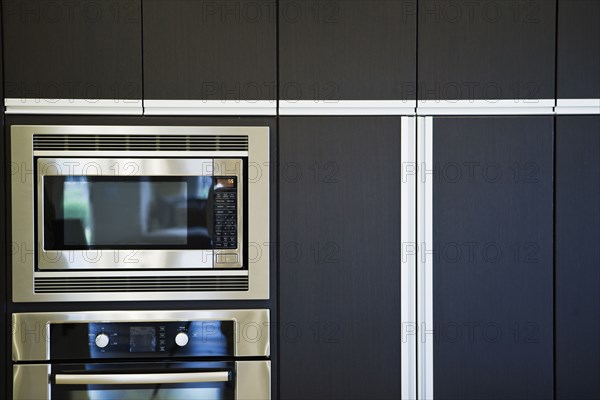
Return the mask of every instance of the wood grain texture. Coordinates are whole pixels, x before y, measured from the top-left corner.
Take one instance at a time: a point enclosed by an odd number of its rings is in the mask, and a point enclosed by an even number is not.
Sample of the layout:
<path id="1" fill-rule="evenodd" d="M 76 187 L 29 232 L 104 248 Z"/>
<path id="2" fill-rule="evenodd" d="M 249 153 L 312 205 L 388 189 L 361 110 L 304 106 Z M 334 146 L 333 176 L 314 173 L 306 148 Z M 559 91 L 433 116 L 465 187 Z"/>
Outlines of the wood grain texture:
<path id="1" fill-rule="evenodd" d="M 290 0 L 280 0 L 280 98 L 288 100 L 396 100 L 415 99 L 416 63 L 416 0 L 333 0 L 300 1 Z"/>
<path id="2" fill-rule="evenodd" d="M 464 0 L 448 2 L 436 0 L 421 0 L 419 4 L 418 59 L 419 99 L 471 100 L 476 99 L 554 99 L 555 47 L 555 30 L 556 0 L 526 0 L 483 2 Z"/>
<path id="3" fill-rule="evenodd" d="M 280 387 L 282 399 L 399 399 L 400 393 L 400 253 L 399 246 L 400 210 L 400 118 L 357 117 L 353 118 L 299 118 L 280 118 L 280 324 Z"/>
<path id="4" fill-rule="evenodd" d="M 436 118 L 433 122 L 435 175 L 433 190 L 434 290 L 433 295 L 434 307 L 433 314 L 436 337 L 434 344 L 434 391 L 436 399 L 549 399 L 553 394 L 553 117 L 504 117 L 500 118 Z"/>
<path id="5" fill-rule="evenodd" d="M 141 19 L 140 0 L 108 1 L 85 0 L 74 2 L 62 2 L 46 0 L 3 0 L 5 75 L 5 98 L 121 99 L 142 99 L 142 72 Z"/>
<path id="6" fill-rule="evenodd" d="M 600 98 L 600 2 L 596 0 L 559 0 L 558 9 L 558 41 L 557 88 L 558 98 Z"/>
<path id="7" fill-rule="evenodd" d="M 238 100 L 276 100 L 276 0 L 257 1 L 251 0 L 226 0 L 222 1 L 202 0 L 195 1 L 179 0 L 170 1 L 154 0 L 145 0 L 143 5 L 144 23 L 144 86 L 146 99 Z"/>
<path id="8" fill-rule="evenodd" d="M 600 116 L 584 116 L 570 117 L 557 117 L 556 162 L 556 379 L 557 399 L 600 399 L 600 342 L 600 249 Z"/>

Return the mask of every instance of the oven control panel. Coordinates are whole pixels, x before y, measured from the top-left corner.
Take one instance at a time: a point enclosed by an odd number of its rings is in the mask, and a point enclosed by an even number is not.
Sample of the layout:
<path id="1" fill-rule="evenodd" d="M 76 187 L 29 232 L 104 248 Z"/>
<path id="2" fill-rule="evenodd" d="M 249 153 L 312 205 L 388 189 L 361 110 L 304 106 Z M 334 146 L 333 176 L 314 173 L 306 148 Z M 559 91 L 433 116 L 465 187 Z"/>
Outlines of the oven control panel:
<path id="1" fill-rule="evenodd" d="M 237 218 L 238 202 L 238 198 L 236 177 L 232 176 L 228 177 L 215 177 L 214 202 L 214 249 L 236 249 L 238 246 L 238 223 Z"/>
<path id="2" fill-rule="evenodd" d="M 232 321 L 173 321 L 169 322 L 85 323 L 50 324 L 50 355 L 52 359 L 69 359 L 138 358 L 185 357 L 211 357 L 234 356 L 234 330 Z"/>

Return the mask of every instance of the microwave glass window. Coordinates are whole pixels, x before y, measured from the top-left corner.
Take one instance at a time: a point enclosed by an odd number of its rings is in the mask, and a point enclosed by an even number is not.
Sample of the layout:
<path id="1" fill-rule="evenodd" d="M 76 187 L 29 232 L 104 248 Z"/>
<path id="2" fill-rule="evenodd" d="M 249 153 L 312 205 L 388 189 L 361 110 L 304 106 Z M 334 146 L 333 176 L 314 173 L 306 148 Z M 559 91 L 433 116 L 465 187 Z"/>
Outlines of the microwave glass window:
<path id="1" fill-rule="evenodd" d="M 43 206 L 44 216 L 44 248 L 48 250 L 137 248 L 160 249 L 179 248 L 212 249 L 212 240 L 210 206 L 213 183 L 213 177 L 193 177 L 185 176 L 161 177 L 50 176 L 44 178 Z"/>

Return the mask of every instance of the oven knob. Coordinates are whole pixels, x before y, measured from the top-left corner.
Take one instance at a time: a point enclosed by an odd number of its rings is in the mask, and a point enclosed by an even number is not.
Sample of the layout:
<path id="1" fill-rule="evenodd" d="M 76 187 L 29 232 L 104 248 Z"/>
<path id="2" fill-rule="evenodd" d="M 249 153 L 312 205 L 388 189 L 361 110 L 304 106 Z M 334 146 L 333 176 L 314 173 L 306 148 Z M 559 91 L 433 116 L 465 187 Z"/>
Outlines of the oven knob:
<path id="1" fill-rule="evenodd" d="M 176 344 L 181 347 L 186 346 L 189 340 L 188 335 L 184 332 L 180 332 L 176 335 L 175 340 Z"/>
<path id="2" fill-rule="evenodd" d="M 101 333 L 96 336 L 95 341 L 96 346 L 100 348 L 104 348 L 108 346 L 109 342 L 109 337 L 105 333 Z"/>

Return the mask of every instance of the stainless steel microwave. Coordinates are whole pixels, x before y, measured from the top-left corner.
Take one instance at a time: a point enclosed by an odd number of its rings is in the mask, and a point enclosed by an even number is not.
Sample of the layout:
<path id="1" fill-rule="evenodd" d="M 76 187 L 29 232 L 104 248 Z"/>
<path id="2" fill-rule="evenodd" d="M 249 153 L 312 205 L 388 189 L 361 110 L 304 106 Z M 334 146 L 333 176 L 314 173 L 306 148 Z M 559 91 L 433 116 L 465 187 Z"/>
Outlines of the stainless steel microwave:
<path id="1" fill-rule="evenodd" d="M 12 268 L 14 301 L 68 301 L 218 299 L 268 299 L 269 256 L 249 255 L 249 246 L 269 243 L 269 174 L 258 170 L 269 166 L 269 130 L 265 127 L 157 127 L 95 126 L 11 126 L 11 151 L 13 171 L 22 171 L 12 175 Z"/>

